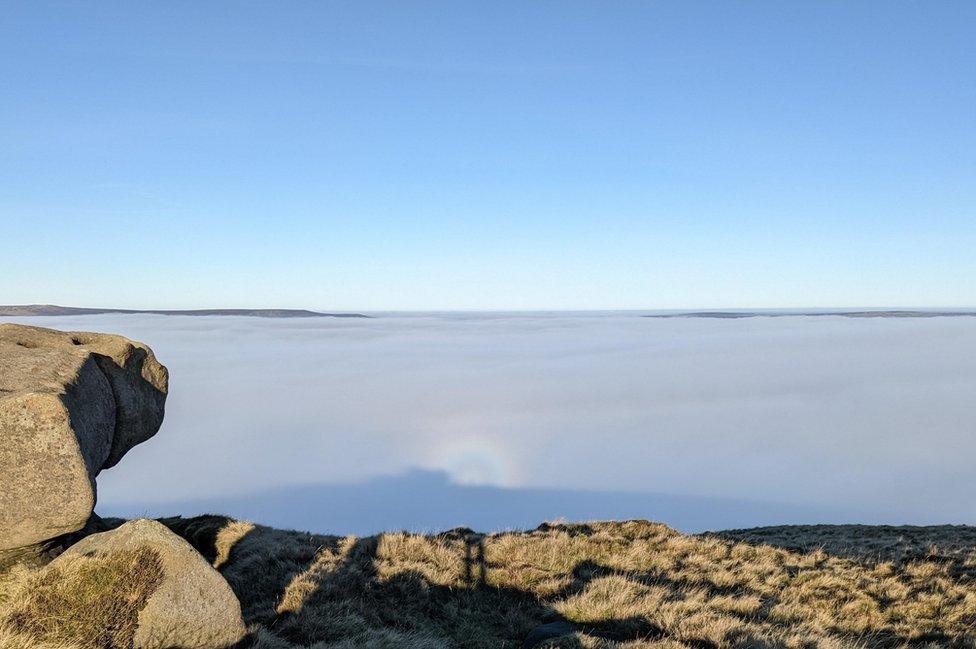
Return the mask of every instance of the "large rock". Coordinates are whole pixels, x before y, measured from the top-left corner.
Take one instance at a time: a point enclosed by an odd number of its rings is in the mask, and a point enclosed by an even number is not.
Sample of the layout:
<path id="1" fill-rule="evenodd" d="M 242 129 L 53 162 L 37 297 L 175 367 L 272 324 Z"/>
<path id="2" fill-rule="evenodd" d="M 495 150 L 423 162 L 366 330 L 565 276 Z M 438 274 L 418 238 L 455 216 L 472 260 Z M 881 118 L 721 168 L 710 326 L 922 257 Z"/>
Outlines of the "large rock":
<path id="1" fill-rule="evenodd" d="M 110 453 L 103 468 L 114 466 L 129 449 L 153 436 L 158 430 L 163 420 L 165 399 L 168 391 L 168 371 L 157 360 L 148 346 L 117 335 L 83 332 L 66 332 L 43 328 L 0 323 L 0 344 L 6 343 L 39 350 L 68 350 L 77 347 L 91 355 L 108 380 L 116 404 L 116 424 Z"/>
<path id="2" fill-rule="evenodd" d="M 115 464 L 132 446 L 154 435 L 162 421 L 168 378 L 167 372 L 147 347 L 115 335 L 62 332 L 46 329 L 6 324 L 0 326 L 0 551 L 32 545 L 82 529 L 92 512 L 96 498 L 95 478 L 99 471 Z"/>
<path id="3" fill-rule="evenodd" d="M 78 574 L 79 562 L 94 562 L 115 556 L 134 556 L 147 550 L 157 556 L 161 573 L 147 598 L 141 602 L 132 645 L 135 649 L 161 649 L 175 647 L 186 649 L 214 649 L 228 647 L 241 640 L 245 632 L 239 601 L 224 578 L 189 544 L 160 523 L 150 520 L 133 520 L 111 531 L 90 535 L 69 548 L 47 567 L 46 571 L 60 571 L 62 575 Z M 62 591 L 73 592 L 69 587 Z"/>

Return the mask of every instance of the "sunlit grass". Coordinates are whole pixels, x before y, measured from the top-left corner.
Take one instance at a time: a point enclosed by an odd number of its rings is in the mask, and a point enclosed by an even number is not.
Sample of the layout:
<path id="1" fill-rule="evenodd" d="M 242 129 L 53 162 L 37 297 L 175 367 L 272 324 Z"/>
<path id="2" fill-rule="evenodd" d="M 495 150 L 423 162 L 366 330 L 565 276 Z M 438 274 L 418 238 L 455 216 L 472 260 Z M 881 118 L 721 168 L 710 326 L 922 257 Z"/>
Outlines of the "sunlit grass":
<path id="1" fill-rule="evenodd" d="M 327 536 L 277 530 L 213 516 L 165 521 L 219 567 L 240 598 L 251 633 L 244 645 L 260 649 L 386 647 L 404 649 L 464 647 L 489 649 L 521 647 L 525 637 L 538 625 L 558 620 L 573 622 L 576 632 L 539 646 L 651 649 L 795 648 L 806 649 L 941 647 L 976 648 L 976 534 L 972 528 L 788 527 L 687 536 L 658 524 L 643 522 L 546 525 L 532 532 L 479 535 L 463 530 L 436 536 L 397 533 L 365 538 Z M 4 645 L 0 634 L 0 649 L 21 649 L 17 644 Z M 22 570 L 19 583 L 32 573 Z"/>

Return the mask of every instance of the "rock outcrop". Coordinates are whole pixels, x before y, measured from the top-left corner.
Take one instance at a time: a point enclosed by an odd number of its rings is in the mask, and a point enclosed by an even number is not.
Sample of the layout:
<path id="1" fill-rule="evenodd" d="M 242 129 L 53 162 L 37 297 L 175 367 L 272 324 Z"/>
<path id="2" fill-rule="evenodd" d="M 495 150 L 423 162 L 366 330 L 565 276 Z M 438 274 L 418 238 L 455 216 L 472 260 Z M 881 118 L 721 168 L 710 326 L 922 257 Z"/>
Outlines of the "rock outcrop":
<path id="1" fill-rule="evenodd" d="M 224 578 L 188 543 L 159 522 L 144 519 L 131 521 L 113 530 L 88 536 L 69 548 L 44 570 L 60 570 L 66 566 L 118 556 L 138 556 L 137 553 L 149 551 L 158 559 L 160 577 L 139 609 L 132 645 L 136 649 L 162 649 L 173 647 L 188 649 L 211 649 L 231 646 L 241 640 L 245 633 L 239 601 Z"/>
<path id="2" fill-rule="evenodd" d="M 154 435 L 162 422 L 169 375 L 147 346 L 113 335 L 58 331 L 34 327 L 5 324 L 0 325 L 0 552 L 33 545 L 82 529 L 92 513 L 96 498 L 95 478 L 101 470 L 116 464 L 129 449 Z"/>
<path id="3" fill-rule="evenodd" d="M 116 464 L 129 449 L 153 436 L 162 424 L 169 374 L 145 345 L 114 335 L 61 331 L 5 324 L 0 326 L 0 572 L 6 563 L 32 561 L 49 564 L 37 570 L 0 608 L 0 626 L 28 642 L 68 642 L 87 647 L 131 647 L 137 649 L 223 649 L 238 643 L 245 635 L 240 603 L 227 582 L 194 547 L 155 520 L 104 521 L 93 513 L 98 472 Z"/>

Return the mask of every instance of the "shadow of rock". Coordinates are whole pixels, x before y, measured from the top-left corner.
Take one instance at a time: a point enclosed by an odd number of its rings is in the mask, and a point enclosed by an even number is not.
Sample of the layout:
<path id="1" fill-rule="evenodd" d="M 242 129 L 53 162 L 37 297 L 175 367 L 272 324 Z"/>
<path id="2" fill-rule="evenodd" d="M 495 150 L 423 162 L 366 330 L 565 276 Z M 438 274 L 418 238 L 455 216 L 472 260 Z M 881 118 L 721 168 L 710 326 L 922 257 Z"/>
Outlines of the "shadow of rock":
<path id="1" fill-rule="evenodd" d="M 280 616 L 278 610 L 282 597 L 293 580 L 311 567 L 320 553 L 325 550 L 336 550 L 339 541 L 338 537 L 316 537 L 314 545 L 306 542 L 309 537 L 298 533 L 281 531 L 236 520 L 226 516 L 208 514 L 192 518 L 172 517 L 159 519 L 161 523 L 186 540 L 221 572 L 241 602 L 244 619 L 247 624 L 273 625 Z"/>
<path id="2" fill-rule="evenodd" d="M 215 562 L 218 554 L 218 539 L 221 531 L 236 521 L 228 516 L 218 515 L 204 515 L 190 518 L 178 516 L 157 519 L 176 534 L 188 542 L 211 563 Z M 232 548 L 230 552 L 234 552 L 237 548 Z"/>

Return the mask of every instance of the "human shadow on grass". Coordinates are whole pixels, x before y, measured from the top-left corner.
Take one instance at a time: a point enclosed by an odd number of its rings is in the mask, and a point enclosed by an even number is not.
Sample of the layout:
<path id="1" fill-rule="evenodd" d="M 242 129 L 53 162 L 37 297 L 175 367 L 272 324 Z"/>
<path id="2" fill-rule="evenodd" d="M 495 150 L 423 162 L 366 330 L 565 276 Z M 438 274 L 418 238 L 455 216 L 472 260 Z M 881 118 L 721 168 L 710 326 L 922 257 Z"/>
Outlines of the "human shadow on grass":
<path id="1" fill-rule="evenodd" d="M 277 636 L 297 645 L 348 640 L 368 642 L 370 632 L 387 629 L 410 636 L 434 636 L 450 639 L 451 646 L 479 647 L 537 647 L 557 637 L 581 633 L 596 638 L 619 642 L 663 637 L 665 632 L 659 626 L 644 618 L 632 617 L 582 624 L 569 622 L 532 592 L 515 588 L 490 585 L 488 571 L 503 567 L 488 561 L 484 536 L 462 528 L 439 535 L 440 540 L 463 546 L 462 588 L 433 584 L 419 571 L 404 571 L 382 579 L 376 567 L 377 553 L 382 535 L 355 539 L 339 563 L 329 570 L 317 573 L 315 586 L 296 610 L 278 611 L 268 619 L 257 620 Z M 554 596 L 559 599 L 583 592 L 591 581 L 612 572 L 590 562 L 583 562 L 574 569 L 571 584 Z M 230 580 L 243 599 L 250 595 L 254 584 L 246 580 Z M 281 588 L 275 599 L 280 601 L 289 585 L 280 579 Z M 349 601 L 361 603 L 354 612 L 349 610 Z M 710 643 L 692 644 L 703 649 L 713 649 Z"/>
<path id="2" fill-rule="evenodd" d="M 451 645 L 483 648 L 537 646 L 552 636 L 553 623 L 569 624 L 530 591 L 489 585 L 488 570 L 500 567 L 487 560 L 484 536 L 462 529 L 443 533 L 440 538 L 464 549 L 462 588 L 431 583 L 421 572 L 409 570 L 381 579 L 375 563 L 382 536 L 355 538 L 335 565 L 325 571 L 314 568 L 321 552 L 339 552 L 345 540 L 338 537 L 312 536 L 257 526 L 236 539 L 220 569 L 241 601 L 247 624 L 256 623 L 288 642 L 303 646 L 317 642 L 362 641 L 385 629 L 410 637 L 450 639 Z M 227 517 L 211 515 L 184 519 L 179 516 L 160 520 L 176 533 L 184 537 L 211 562 L 217 557 L 220 531 L 235 521 Z M 659 629 L 642 619 L 608 621 L 599 625 L 576 625 L 565 633 L 584 632 L 597 637 L 620 640 L 659 636 Z M 294 610 L 283 610 L 280 605 L 297 578 L 313 581 L 313 586 Z M 287 552 L 285 559 L 266 552 L 259 557 L 269 565 L 254 563 L 246 545 L 253 543 L 271 543 Z M 576 572 L 573 585 L 560 595 L 582 591 L 594 574 L 584 566 Z M 242 647 L 253 646 L 258 638 L 253 635 L 242 643 Z"/>
<path id="3" fill-rule="evenodd" d="M 592 623 L 577 623 L 562 617 L 552 604 L 583 593 L 595 580 L 616 577 L 647 586 L 661 587 L 677 596 L 686 591 L 704 592 L 707 597 L 756 597 L 765 601 L 760 609 L 746 612 L 726 611 L 728 617 L 780 627 L 784 622 L 769 613 L 776 601 L 745 585 L 722 586 L 698 577 L 656 572 L 624 572 L 587 559 L 576 564 L 566 585 L 542 597 L 528 590 L 493 585 L 492 572 L 511 568 L 508 564 L 492 562 L 491 538 L 462 528 L 431 537 L 458 555 L 450 570 L 460 570 L 460 586 L 434 582 L 420 570 L 382 571 L 384 558 L 378 551 L 385 537 L 344 538 L 320 536 L 255 527 L 237 538 L 221 569 L 244 606 L 246 622 L 261 624 L 266 632 L 299 646 L 322 642 L 352 642 L 356 646 L 371 646 L 371 640 L 383 639 L 382 646 L 495 648 L 542 647 L 557 641 L 559 647 L 581 646 L 580 635 L 611 642 L 669 639 L 669 633 L 650 618 L 621 616 Z M 186 537 L 207 557 L 216 557 L 221 526 L 234 523 L 223 516 L 198 519 L 168 519 L 164 522 Z M 955 640 L 939 632 L 910 638 L 888 631 L 873 634 L 867 646 L 877 649 L 911 646 L 927 642 L 949 647 Z M 707 637 L 690 637 L 686 632 L 679 641 L 695 649 L 715 649 L 719 643 Z M 279 605 L 297 582 L 302 595 L 285 608 Z M 779 647 L 760 638 L 743 638 L 748 647 Z M 557 527 L 569 534 L 585 532 L 586 525 Z M 272 552 L 247 552 L 250 543 L 264 544 Z M 335 557 L 335 561 L 316 563 L 323 552 Z M 863 640 L 837 630 L 838 637 L 856 642 Z M 241 646 L 261 646 L 254 635 Z M 539 531 L 550 531 L 557 526 L 545 525 Z"/>

